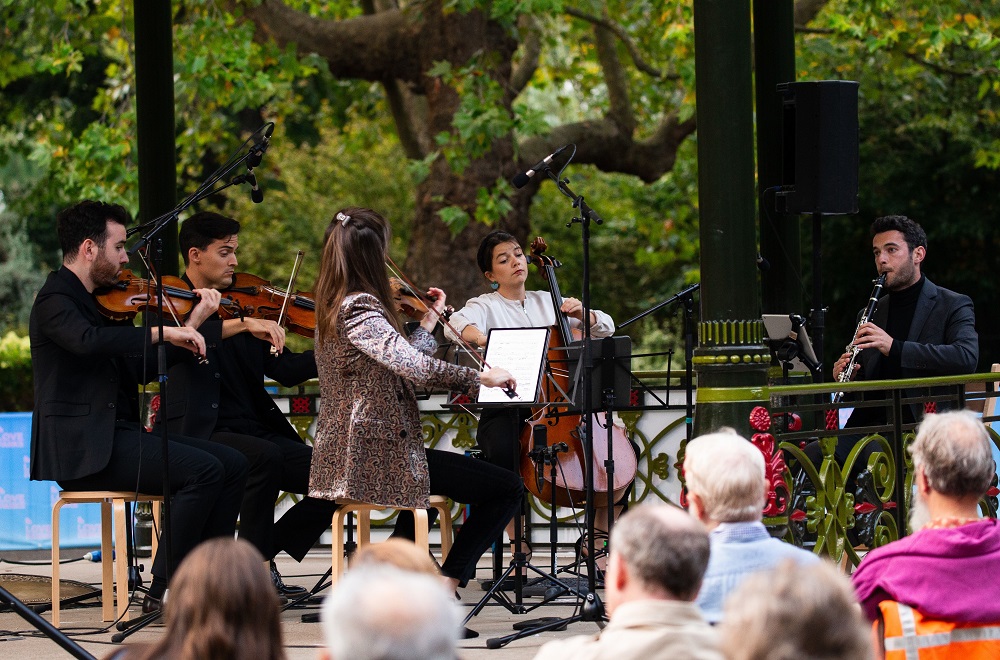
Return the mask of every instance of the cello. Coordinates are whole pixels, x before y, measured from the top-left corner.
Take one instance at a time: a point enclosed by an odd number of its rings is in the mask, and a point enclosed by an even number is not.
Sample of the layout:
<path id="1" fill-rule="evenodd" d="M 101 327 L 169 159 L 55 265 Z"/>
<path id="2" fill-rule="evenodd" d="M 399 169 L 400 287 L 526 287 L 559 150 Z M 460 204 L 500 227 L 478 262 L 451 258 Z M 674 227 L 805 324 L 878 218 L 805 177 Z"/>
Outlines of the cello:
<path id="1" fill-rule="evenodd" d="M 520 473 L 529 492 L 544 501 L 553 501 L 559 506 L 578 506 L 586 500 L 586 462 L 583 419 L 581 414 L 571 412 L 566 397 L 571 387 L 571 362 L 575 362 L 567 348 L 575 341 L 568 317 L 560 311 L 564 301 L 554 272 L 560 262 L 544 254 L 547 246 L 543 238 L 538 237 L 531 244 L 532 262 L 537 265 L 548 282 L 557 323 L 550 335 L 547 357 L 549 368 L 543 383 L 542 399 L 546 404 L 540 418 L 533 417 L 522 430 L 520 438 Z M 619 500 L 633 480 L 637 471 L 637 460 L 631 444 L 622 428 L 612 423 L 612 444 L 615 460 L 614 482 L 612 486 L 613 501 Z M 558 464 L 554 485 L 546 466 L 531 457 L 535 427 L 546 426 L 546 442 L 548 446 L 562 442 L 566 444 L 568 450 L 555 454 Z M 605 465 L 608 455 L 606 438 L 593 435 L 594 489 L 596 495 L 608 491 L 608 473 Z M 604 413 L 593 413 L 591 429 L 607 430 Z"/>

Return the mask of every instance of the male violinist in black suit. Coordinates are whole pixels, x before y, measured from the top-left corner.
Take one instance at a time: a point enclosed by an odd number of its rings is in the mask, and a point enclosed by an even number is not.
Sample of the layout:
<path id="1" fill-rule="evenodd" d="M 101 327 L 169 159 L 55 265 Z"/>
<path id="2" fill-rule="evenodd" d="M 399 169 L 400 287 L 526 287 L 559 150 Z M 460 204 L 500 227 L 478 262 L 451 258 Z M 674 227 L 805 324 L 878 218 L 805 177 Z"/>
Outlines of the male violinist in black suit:
<path id="1" fill-rule="evenodd" d="M 220 295 L 209 289 L 197 290 L 201 298 L 181 327 L 164 327 L 162 338 L 157 328 L 135 327 L 131 321 L 112 321 L 101 314 L 93 296 L 96 288 L 114 285 L 128 259 L 124 245 L 129 214 L 122 206 L 84 200 L 62 211 L 57 218 L 57 233 L 63 253 L 63 267 L 49 275 L 33 304 L 29 325 L 35 397 L 31 451 L 31 479 L 57 481 L 64 490 L 113 490 L 163 494 L 163 460 L 161 438 L 142 431 L 139 422 L 138 384 L 156 378 L 156 351 L 149 348 L 162 340 L 172 344 L 169 359 L 188 352 L 205 355 L 205 339 L 196 329 L 218 306 Z M 156 609 L 165 590 L 168 562 L 171 572 L 194 546 L 208 538 L 233 534 L 248 468 L 245 456 L 225 446 L 179 435 L 171 435 L 168 448 L 171 504 L 170 531 L 172 558 L 161 545 L 151 567 L 152 583 L 142 609 Z"/>
<path id="2" fill-rule="evenodd" d="M 281 549 L 300 561 L 330 524 L 335 503 L 305 497 L 274 522 L 274 505 L 280 491 L 302 494 L 307 493 L 312 448 L 302 441 L 264 387 L 265 375 L 288 387 L 317 376 L 313 352 L 294 353 L 284 347 L 285 330 L 274 321 L 254 318 L 223 319 L 215 313 L 200 327 L 206 339 L 208 365 L 191 358 L 174 366 L 170 372 L 173 393 L 166 411 L 167 428 L 236 449 L 247 457 L 251 466 L 240 512 L 240 537 L 253 543 L 269 563 L 275 587 L 281 595 L 294 595 L 305 591 L 300 587 L 285 585 L 272 559 Z M 178 238 L 186 267 L 184 278 L 192 287 L 224 290 L 232 285 L 237 261 L 239 222 L 217 213 L 201 211 L 184 221 Z"/>

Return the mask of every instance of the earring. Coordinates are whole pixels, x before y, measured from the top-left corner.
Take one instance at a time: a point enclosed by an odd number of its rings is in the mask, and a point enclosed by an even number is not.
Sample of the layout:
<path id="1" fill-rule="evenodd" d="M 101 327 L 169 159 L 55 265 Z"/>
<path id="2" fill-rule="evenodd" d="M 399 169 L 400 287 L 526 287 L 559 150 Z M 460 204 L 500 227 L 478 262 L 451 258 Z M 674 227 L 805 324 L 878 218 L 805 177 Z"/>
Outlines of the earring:
<path id="1" fill-rule="evenodd" d="M 491 281 L 490 284 L 491 289 L 496 290 L 499 288 L 499 283 L 495 281 Z"/>

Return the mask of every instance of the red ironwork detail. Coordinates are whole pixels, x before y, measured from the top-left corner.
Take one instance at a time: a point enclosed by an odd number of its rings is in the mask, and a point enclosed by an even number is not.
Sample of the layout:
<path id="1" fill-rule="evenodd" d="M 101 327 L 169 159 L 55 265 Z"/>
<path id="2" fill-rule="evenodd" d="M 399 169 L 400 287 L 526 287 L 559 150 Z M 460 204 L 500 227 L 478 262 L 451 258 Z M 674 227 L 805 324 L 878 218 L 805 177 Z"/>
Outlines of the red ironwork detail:
<path id="1" fill-rule="evenodd" d="M 771 433 L 755 433 L 750 440 L 762 454 L 765 462 L 765 477 L 767 484 L 767 492 L 763 514 L 767 516 L 773 516 L 783 513 L 787 508 L 788 500 L 784 477 L 787 467 L 782 452 L 777 450 L 775 438 Z"/>
<path id="2" fill-rule="evenodd" d="M 771 416 L 767 409 L 762 406 L 755 406 L 752 410 L 749 417 L 749 424 L 754 431 L 762 432 L 767 430 L 771 424 Z"/>
<path id="3" fill-rule="evenodd" d="M 831 409 L 826 411 L 825 416 L 825 422 L 826 430 L 837 430 L 839 427 L 839 417 L 837 409 Z"/>
<path id="4" fill-rule="evenodd" d="M 290 397 L 290 414 L 306 414 L 311 412 L 311 398 L 306 396 Z"/>
<path id="5" fill-rule="evenodd" d="M 937 411 L 936 402 L 932 401 L 924 402 L 924 414 L 935 414 Z"/>
<path id="6" fill-rule="evenodd" d="M 806 520 L 807 516 L 806 511 L 799 509 L 795 509 L 789 516 L 789 520 L 795 522 L 801 522 Z"/>
<path id="7" fill-rule="evenodd" d="M 861 502 L 863 503 L 856 504 L 854 508 L 855 510 L 855 515 L 862 515 L 870 513 L 876 510 L 877 508 L 875 505 L 869 502 Z"/>
<path id="8" fill-rule="evenodd" d="M 630 406 L 636 407 L 640 405 L 640 391 L 637 389 L 630 389 Z"/>
<path id="9" fill-rule="evenodd" d="M 989 496 L 994 497 L 1000 494 L 1000 488 L 999 490 L 997 486 L 992 486 L 988 489 L 987 494 Z"/>

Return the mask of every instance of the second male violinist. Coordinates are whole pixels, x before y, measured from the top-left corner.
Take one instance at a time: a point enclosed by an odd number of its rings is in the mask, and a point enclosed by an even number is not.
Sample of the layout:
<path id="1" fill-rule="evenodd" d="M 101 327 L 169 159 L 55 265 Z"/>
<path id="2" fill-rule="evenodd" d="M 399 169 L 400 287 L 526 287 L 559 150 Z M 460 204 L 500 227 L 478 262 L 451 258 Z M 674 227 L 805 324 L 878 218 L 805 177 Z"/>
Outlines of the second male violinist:
<path id="1" fill-rule="evenodd" d="M 265 376 L 289 387 L 318 376 L 312 350 L 297 354 L 284 347 L 285 330 L 274 321 L 254 318 L 222 319 L 217 313 L 203 323 L 200 330 L 205 334 L 208 365 L 189 360 L 171 369 L 172 393 L 165 416 L 171 430 L 217 442 L 241 451 L 250 461 L 250 471 L 240 512 L 240 537 L 252 543 L 269 562 L 272 578 L 280 595 L 293 595 L 304 592 L 303 588 L 285 585 L 274 564 L 273 557 L 282 549 L 299 561 L 329 526 L 335 503 L 305 497 L 274 522 L 274 505 L 280 491 L 307 494 L 312 448 L 302 441 L 264 387 Z M 240 222 L 214 212 L 200 212 L 187 219 L 180 228 L 179 243 L 186 267 L 183 278 L 193 287 L 223 290 L 232 284 L 237 262 Z M 278 349 L 278 355 L 271 354 L 272 345 Z"/>

